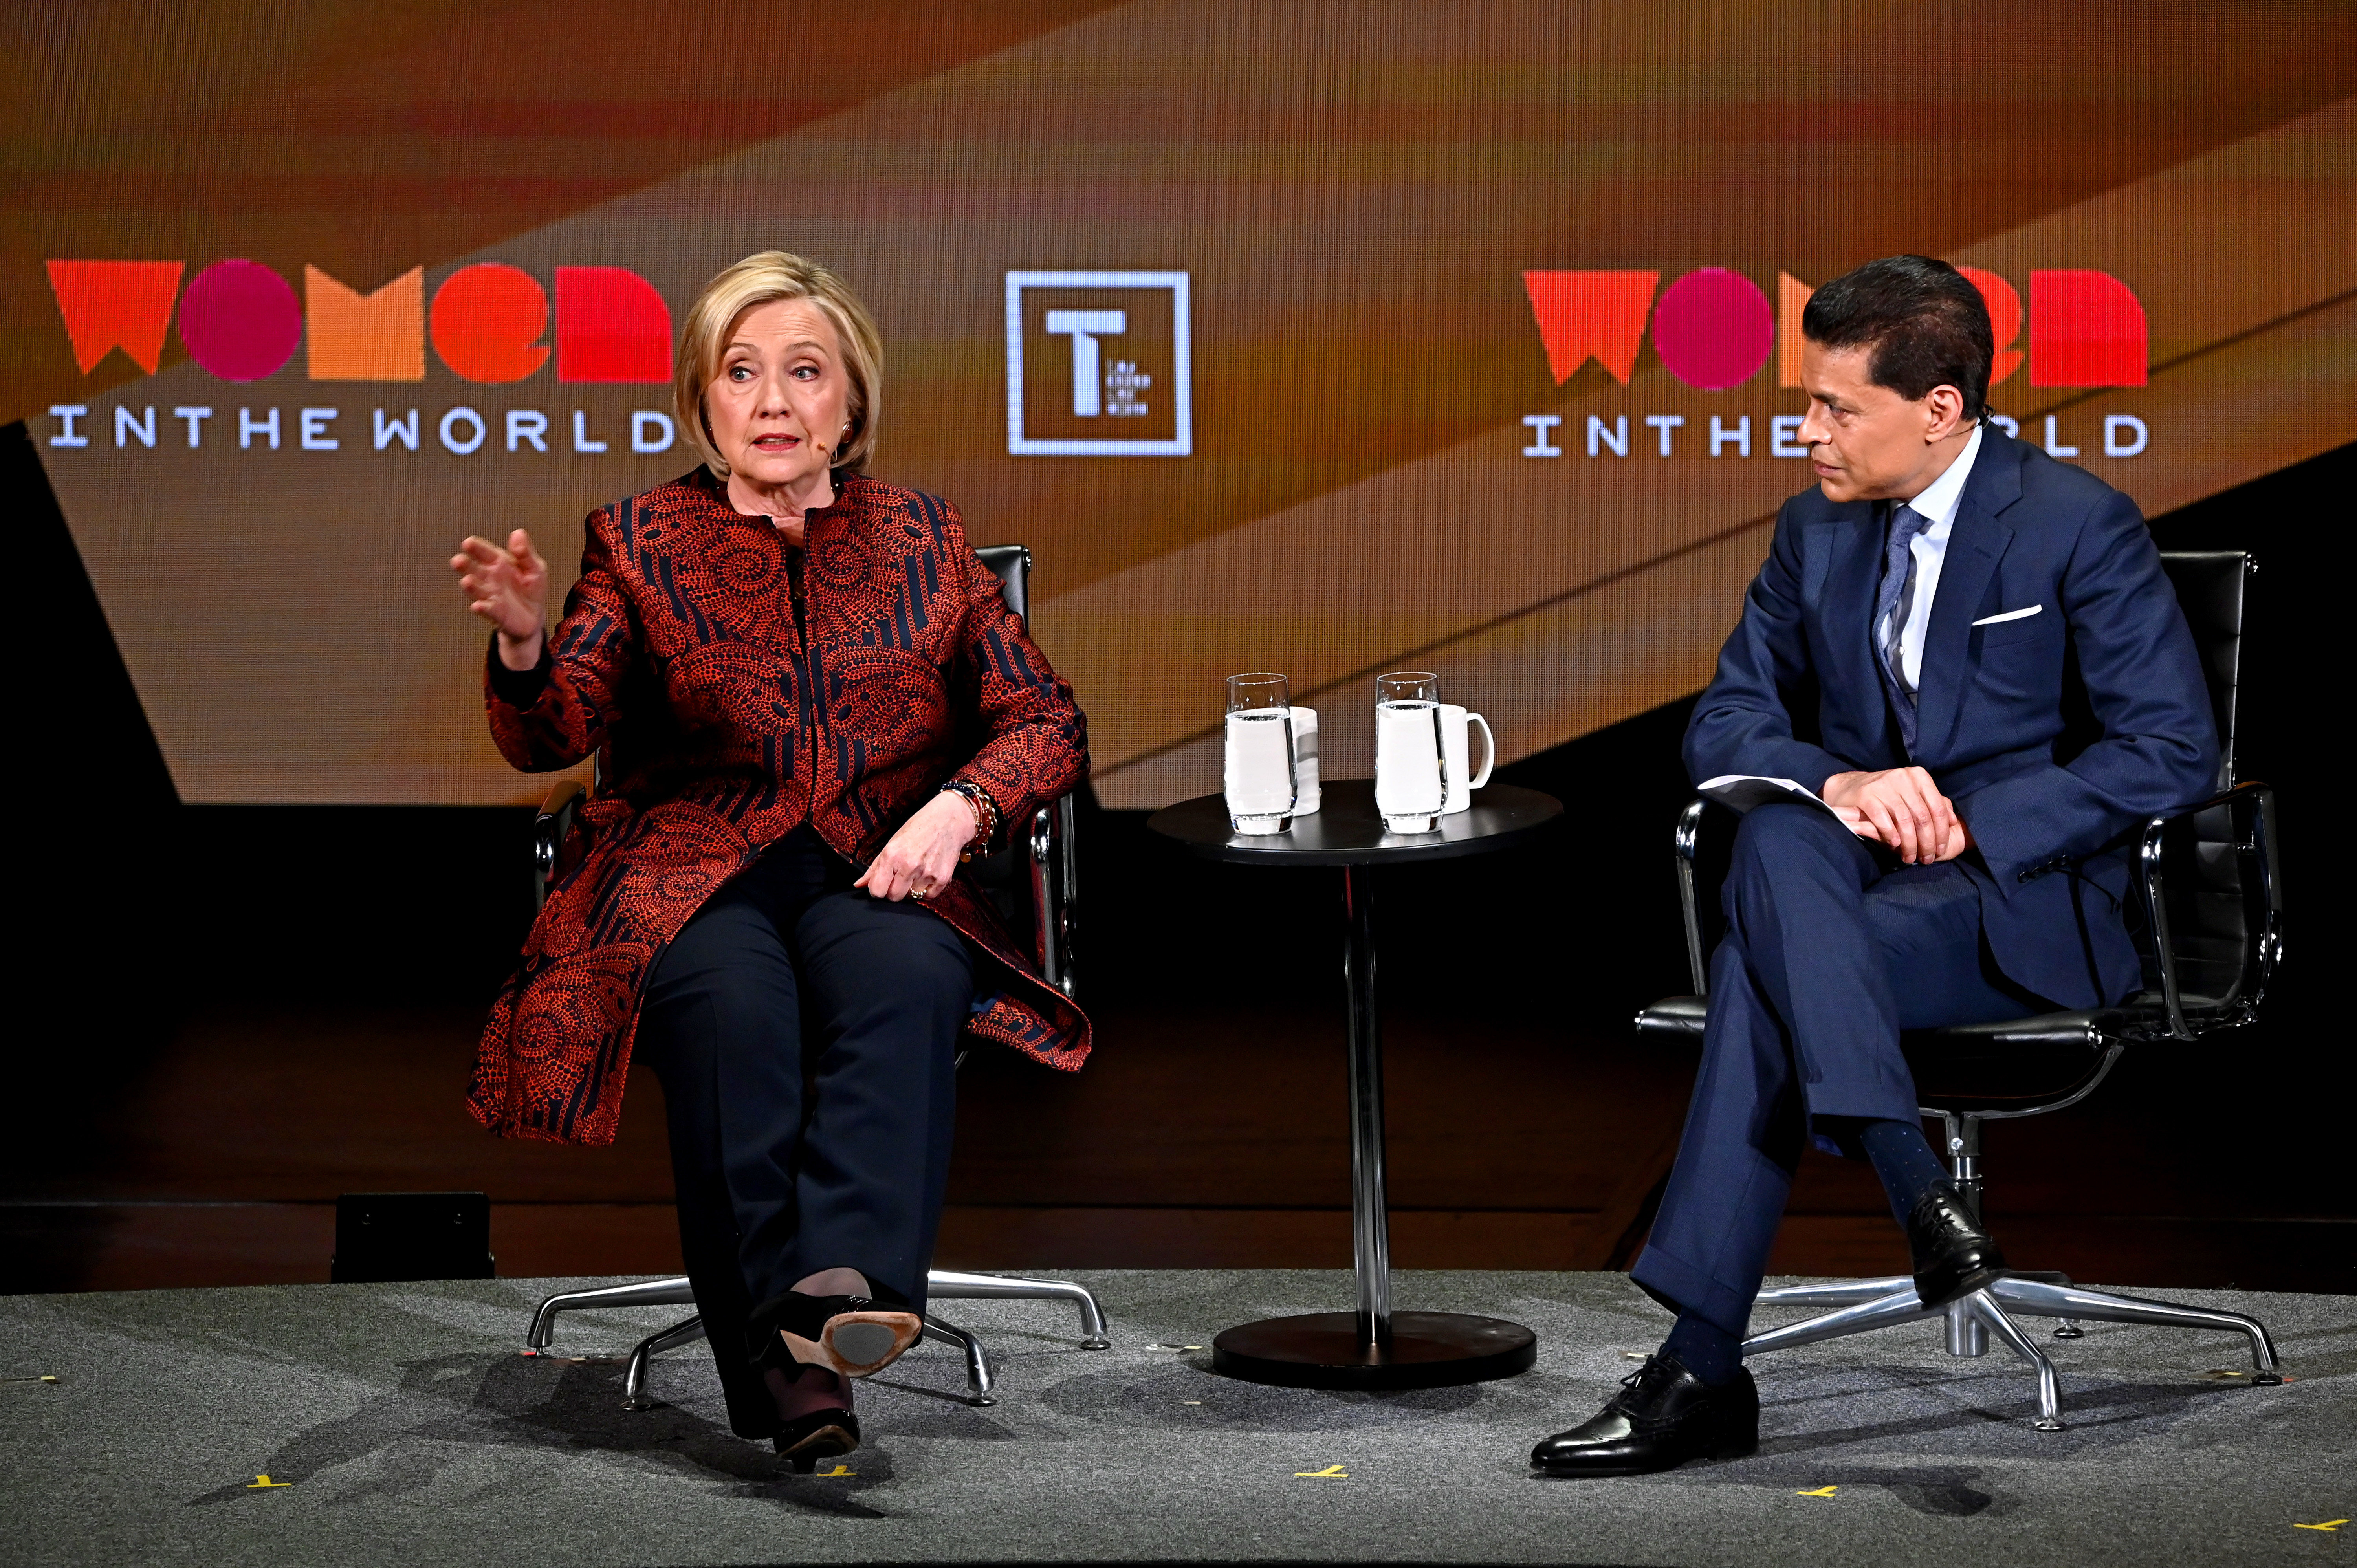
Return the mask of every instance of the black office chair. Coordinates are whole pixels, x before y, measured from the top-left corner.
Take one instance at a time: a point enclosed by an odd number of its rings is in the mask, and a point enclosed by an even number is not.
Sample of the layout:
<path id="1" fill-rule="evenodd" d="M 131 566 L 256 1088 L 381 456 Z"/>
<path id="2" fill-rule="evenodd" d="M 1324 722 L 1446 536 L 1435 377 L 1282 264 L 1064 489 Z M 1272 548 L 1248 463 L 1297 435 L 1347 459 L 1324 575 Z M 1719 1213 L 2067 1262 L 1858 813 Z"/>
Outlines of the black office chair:
<path id="1" fill-rule="evenodd" d="M 2202 658 L 2221 742 L 2221 768 L 2212 797 L 2172 816 L 2151 818 L 2135 832 L 2136 930 L 2148 988 L 2115 1007 L 2050 1014 L 2007 1022 L 1909 1032 L 1901 1040 L 1927 1115 L 1943 1119 L 1955 1182 L 1976 1207 L 1981 1188 L 1981 1123 L 2061 1111 L 2087 1098 L 2130 1047 L 2197 1040 L 2254 1022 L 2282 950 L 2273 789 L 2234 779 L 2236 693 L 2246 579 L 2256 568 L 2244 552 L 2202 552 L 2162 555 Z M 2039 1430 L 2062 1430 L 2054 1367 L 2008 1314 L 2061 1318 L 2057 1338 L 2081 1337 L 2080 1319 L 2233 1331 L 2247 1336 L 2258 1384 L 2281 1383 L 2276 1350 L 2263 1325 L 2248 1316 L 2084 1289 L 2060 1273 L 2016 1271 L 1947 1308 L 1923 1309 L 1909 1275 L 1763 1290 L 1757 1303 L 1835 1309 L 1748 1337 L 1746 1358 L 1934 1316 L 1945 1318 L 1945 1348 L 1951 1356 L 1981 1357 L 1993 1333 L 2039 1373 Z M 1667 999 L 1638 1015 L 1640 1036 L 1698 1045 L 1707 1011 L 1706 902 L 1698 890 L 1697 865 L 1706 854 L 1705 822 L 1726 812 L 1697 799 L 1682 812 L 1674 841 L 1695 995 Z"/>
<path id="2" fill-rule="evenodd" d="M 1039 972 L 1068 996 L 1075 994 L 1073 948 L 1077 885 L 1075 800 L 1070 793 L 1035 811 L 1024 832 L 1009 832 L 1006 848 L 971 863 L 968 875 L 987 890 L 1012 930 L 1032 930 Z M 1075 1283 L 933 1270 L 927 1276 L 929 1299 L 1070 1300 L 1080 1311 L 1082 1348 L 1109 1348 L 1103 1315 L 1091 1292 Z M 553 1295 L 537 1305 L 527 1330 L 525 1354 L 541 1355 L 552 1343 L 557 1316 L 569 1311 L 694 1304 L 690 1281 L 682 1276 Z M 555 879 L 577 862 L 587 844 L 577 813 L 589 796 L 577 780 L 566 780 L 549 794 L 534 823 L 534 907 Z M 623 1379 L 626 1409 L 651 1408 L 646 1384 L 651 1358 L 704 1337 L 700 1317 L 691 1317 L 635 1345 Z M 928 1311 L 923 1337 L 959 1348 L 965 1359 L 970 1404 L 995 1403 L 995 1372 L 981 1339 Z M 998 575 L 1007 605 L 1028 622 L 1028 578 L 1033 560 L 1024 545 L 983 546 L 975 553 Z M 595 764 L 594 789 L 603 789 L 603 754 Z"/>

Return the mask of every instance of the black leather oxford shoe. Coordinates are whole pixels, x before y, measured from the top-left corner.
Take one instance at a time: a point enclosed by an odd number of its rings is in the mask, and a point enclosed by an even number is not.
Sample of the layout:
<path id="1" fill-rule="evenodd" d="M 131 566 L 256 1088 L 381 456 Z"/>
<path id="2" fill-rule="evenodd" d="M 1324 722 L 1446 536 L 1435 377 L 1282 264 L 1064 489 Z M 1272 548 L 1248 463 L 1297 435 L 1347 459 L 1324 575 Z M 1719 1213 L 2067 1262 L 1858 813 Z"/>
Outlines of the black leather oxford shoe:
<path id="1" fill-rule="evenodd" d="M 1540 1442 L 1532 1452 L 1531 1465 L 1547 1475 L 1602 1477 L 1639 1475 L 1669 1469 L 1695 1457 L 1737 1457 L 1757 1450 L 1759 1409 L 1756 1384 L 1748 1370 L 1738 1370 L 1733 1380 L 1717 1388 L 1706 1387 L 1675 1356 L 1657 1354 L 1622 1382 L 1622 1391 L 1585 1423 Z"/>
<path id="2" fill-rule="evenodd" d="M 1989 1284 L 2005 1271 L 2005 1261 L 2000 1250 L 1974 1217 L 1972 1208 L 1953 1181 L 1935 1182 L 1917 1202 L 1909 1216 L 1907 1229 L 1919 1298 L 1928 1309 L 1943 1306 Z"/>

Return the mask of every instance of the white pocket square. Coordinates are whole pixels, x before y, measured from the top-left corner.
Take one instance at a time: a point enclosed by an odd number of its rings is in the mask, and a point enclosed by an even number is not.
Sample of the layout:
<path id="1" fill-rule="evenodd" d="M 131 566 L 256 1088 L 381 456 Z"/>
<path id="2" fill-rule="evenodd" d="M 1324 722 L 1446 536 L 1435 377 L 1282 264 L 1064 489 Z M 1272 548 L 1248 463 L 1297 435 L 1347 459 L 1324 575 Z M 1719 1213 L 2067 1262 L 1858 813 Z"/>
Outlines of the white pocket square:
<path id="1" fill-rule="evenodd" d="M 2042 605 L 2006 612 L 1983 618 L 1971 623 L 1971 627 L 1983 627 L 2022 619 L 2037 615 L 2042 610 Z"/>

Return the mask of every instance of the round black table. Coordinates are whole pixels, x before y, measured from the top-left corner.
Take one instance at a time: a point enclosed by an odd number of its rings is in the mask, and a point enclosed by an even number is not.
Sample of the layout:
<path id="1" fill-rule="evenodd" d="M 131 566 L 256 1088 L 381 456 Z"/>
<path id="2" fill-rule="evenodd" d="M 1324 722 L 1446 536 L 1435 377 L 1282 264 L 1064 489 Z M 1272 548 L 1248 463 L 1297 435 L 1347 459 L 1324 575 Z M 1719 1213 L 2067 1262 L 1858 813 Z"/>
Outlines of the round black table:
<path id="1" fill-rule="evenodd" d="M 1384 1167 L 1384 1132 L 1380 1030 L 1375 993 L 1376 956 L 1368 869 L 1488 854 L 1523 843 L 1561 815 L 1560 802 L 1540 792 L 1498 784 L 1473 792 L 1470 811 L 1443 817 L 1437 831 L 1415 834 L 1390 833 L 1376 809 L 1370 779 L 1326 783 L 1318 813 L 1294 819 L 1286 832 L 1265 835 L 1236 834 L 1220 794 L 1182 801 L 1155 814 L 1148 825 L 1201 857 L 1239 865 L 1337 867 L 1342 872 L 1352 1142 L 1354 1260 L 1358 1295 L 1357 1310 L 1265 1319 L 1227 1328 L 1214 1339 L 1214 1369 L 1246 1380 L 1298 1387 L 1383 1390 L 1447 1386 L 1503 1378 L 1528 1369 L 1535 1361 L 1536 1336 L 1522 1325 L 1472 1314 L 1392 1312 Z"/>

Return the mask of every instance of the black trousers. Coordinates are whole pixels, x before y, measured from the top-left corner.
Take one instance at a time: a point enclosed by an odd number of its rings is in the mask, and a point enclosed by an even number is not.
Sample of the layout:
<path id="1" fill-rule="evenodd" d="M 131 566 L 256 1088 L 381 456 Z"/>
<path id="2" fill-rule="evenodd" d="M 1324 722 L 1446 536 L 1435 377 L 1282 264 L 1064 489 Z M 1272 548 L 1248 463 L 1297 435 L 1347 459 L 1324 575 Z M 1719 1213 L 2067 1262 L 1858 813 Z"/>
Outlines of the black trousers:
<path id="1" fill-rule="evenodd" d="M 777 1423 L 747 1335 L 751 1310 L 815 1271 L 847 1265 L 920 1312 L 952 1151 L 956 1040 L 974 1000 L 973 958 L 956 931 L 917 904 L 882 902 L 851 887 L 852 871 L 805 828 L 773 846 L 693 918 L 660 960 L 642 1006 L 638 1039 L 665 1091 L 683 1254 L 737 1432 L 764 1437 Z"/>
<path id="2" fill-rule="evenodd" d="M 2000 1020 L 2053 1008 L 1999 972 L 1982 933 L 1980 894 L 1958 863 L 1908 866 L 1812 805 L 1776 803 L 1759 807 L 1742 819 L 1722 896 L 1728 930 L 1712 958 L 1702 1062 L 1679 1152 L 1649 1240 L 1631 1273 L 1650 1294 L 1743 1337 L 1804 1142 L 1843 1152 L 1815 1119 L 1917 1119 L 1919 1100 L 1899 1041 L 1902 1029 Z"/>

